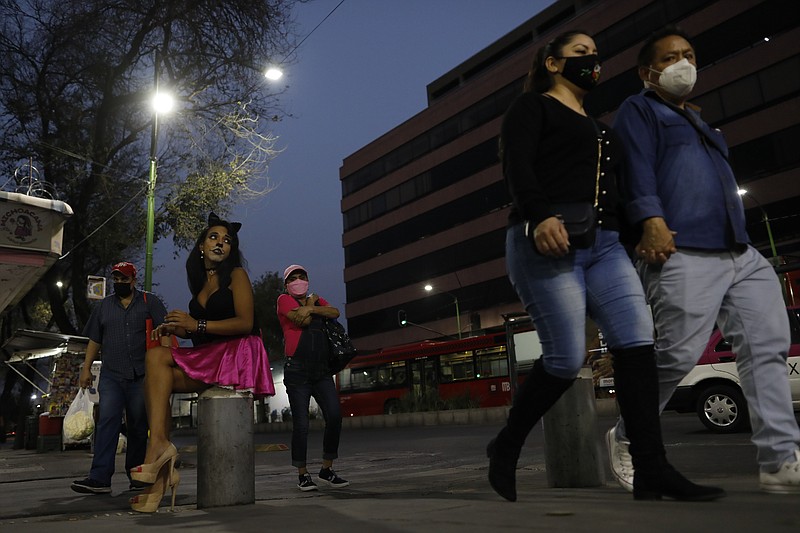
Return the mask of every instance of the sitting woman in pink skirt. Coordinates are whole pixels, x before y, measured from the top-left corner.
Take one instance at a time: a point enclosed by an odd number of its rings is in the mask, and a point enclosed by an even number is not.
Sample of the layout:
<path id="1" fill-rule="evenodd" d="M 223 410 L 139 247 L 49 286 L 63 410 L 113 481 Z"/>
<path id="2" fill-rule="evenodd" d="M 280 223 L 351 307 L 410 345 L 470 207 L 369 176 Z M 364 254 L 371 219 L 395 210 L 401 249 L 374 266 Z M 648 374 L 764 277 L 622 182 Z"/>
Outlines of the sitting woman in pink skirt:
<path id="1" fill-rule="evenodd" d="M 242 224 L 223 221 L 211 212 L 208 221 L 208 226 L 199 237 L 186 262 L 189 287 L 193 297 L 189 304 L 189 312 L 174 310 L 168 313 L 164 323 L 154 331 L 154 336 L 175 335 L 192 340 L 193 347 L 159 347 L 147 350 L 144 389 L 150 433 L 144 465 L 131 469 L 131 478 L 139 484 L 149 486 L 144 492 L 130 499 L 132 509 L 141 512 L 155 512 L 167 488 L 172 489 L 172 506 L 179 477 L 174 467 L 178 452 L 169 439 L 171 416 L 169 399 L 172 392 L 200 392 L 214 385 L 264 396 L 275 394 L 267 354 L 255 323 L 252 284 L 242 264 L 237 233 Z"/>

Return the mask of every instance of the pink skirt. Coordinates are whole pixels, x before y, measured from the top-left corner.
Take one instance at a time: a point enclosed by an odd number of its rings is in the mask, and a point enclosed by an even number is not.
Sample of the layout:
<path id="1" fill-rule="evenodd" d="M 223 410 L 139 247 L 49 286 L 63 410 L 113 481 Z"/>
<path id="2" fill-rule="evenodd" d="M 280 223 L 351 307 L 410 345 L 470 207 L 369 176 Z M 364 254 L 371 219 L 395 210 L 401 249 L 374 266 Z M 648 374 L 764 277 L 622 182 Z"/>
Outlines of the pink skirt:
<path id="1" fill-rule="evenodd" d="M 274 396 L 275 390 L 267 354 L 261 338 L 255 334 L 241 337 L 232 337 L 228 340 L 214 342 L 193 347 L 172 347 L 172 356 L 177 365 L 191 378 L 205 383 L 236 390 L 250 392 L 257 396 Z"/>

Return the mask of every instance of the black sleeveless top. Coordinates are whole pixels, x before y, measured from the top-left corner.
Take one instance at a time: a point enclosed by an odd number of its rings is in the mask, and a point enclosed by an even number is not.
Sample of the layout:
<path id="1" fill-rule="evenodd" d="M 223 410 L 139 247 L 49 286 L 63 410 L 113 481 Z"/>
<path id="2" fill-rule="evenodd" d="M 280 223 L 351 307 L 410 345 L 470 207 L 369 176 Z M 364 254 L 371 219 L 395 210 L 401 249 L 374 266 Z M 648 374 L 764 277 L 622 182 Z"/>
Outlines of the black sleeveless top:
<path id="1" fill-rule="evenodd" d="M 232 291 L 229 287 L 219 288 L 219 289 L 210 295 L 205 307 L 199 304 L 195 296 L 189 303 L 189 312 L 192 317 L 196 319 L 204 319 L 209 321 L 223 320 L 236 317 Z M 231 336 L 225 335 L 215 335 L 206 333 L 202 335 L 193 334 L 192 341 L 195 346 L 226 339 Z M 254 316 L 252 331 L 249 334 L 259 335 L 259 330 Z"/>

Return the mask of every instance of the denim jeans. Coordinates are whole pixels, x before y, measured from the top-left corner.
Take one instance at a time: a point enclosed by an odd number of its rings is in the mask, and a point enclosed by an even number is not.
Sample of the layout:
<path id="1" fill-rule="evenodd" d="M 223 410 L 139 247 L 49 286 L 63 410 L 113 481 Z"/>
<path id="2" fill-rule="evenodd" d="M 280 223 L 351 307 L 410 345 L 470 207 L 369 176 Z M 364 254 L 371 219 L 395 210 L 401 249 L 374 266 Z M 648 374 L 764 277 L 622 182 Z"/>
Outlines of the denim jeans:
<path id="1" fill-rule="evenodd" d="M 130 469 L 144 463 L 148 433 L 148 427 L 144 397 L 143 376 L 133 380 L 114 377 L 111 373 L 101 371 L 98 385 L 99 401 L 99 415 L 95 430 L 94 455 L 89 477 L 94 480 L 104 484 L 110 484 L 115 468 L 116 452 L 124 414 L 126 419 L 127 435 L 127 451 L 125 465 L 128 478 Z"/>
<path id="2" fill-rule="evenodd" d="M 309 413 L 310 397 L 314 398 L 322 411 L 325 422 L 325 426 L 323 438 L 323 460 L 332 460 L 337 458 L 342 424 L 342 420 L 338 396 L 333 379 L 330 375 L 319 378 L 310 378 L 302 366 L 302 361 L 294 361 L 290 357 L 285 366 L 284 380 L 290 405 L 293 426 L 291 450 L 292 465 L 299 468 L 305 467 L 307 462 L 307 444 L 309 428 Z"/>
<path id="3" fill-rule="evenodd" d="M 595 243 L 588 249 L 573 249 L 564 257 L 554 258 L 541 255 L 524 234 L 522 224 L 508 228 L 506 238 L 506 262 L 510 280 L 537 330 L 542 346 L 544 367 L 548 374 L 564 379 L 575 379 L 586 358 L 586 313 L 597 322 L 611 350 L 653 344 L 653 321 L 646 304 L 643 288 L 630 259 L 619 241 L 619 232 L 597 229 Z"/>

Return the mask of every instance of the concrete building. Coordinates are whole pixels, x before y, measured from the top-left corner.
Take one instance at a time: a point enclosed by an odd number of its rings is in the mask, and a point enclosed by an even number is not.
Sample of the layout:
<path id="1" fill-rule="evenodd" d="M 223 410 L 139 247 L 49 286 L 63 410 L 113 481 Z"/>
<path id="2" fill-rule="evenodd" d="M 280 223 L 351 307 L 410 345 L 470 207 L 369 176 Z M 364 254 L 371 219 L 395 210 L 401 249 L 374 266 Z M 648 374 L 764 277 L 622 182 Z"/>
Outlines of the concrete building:
<path id="1" fill-rule="evenodd" d="M 772 255 L 767 226 L 771 229 L 778 254 L 790 257 L 800 251 L 800 149 L 800 13 L 793 0 L 559 0 L 496 42 L 428 85 L 428 107 L 346 158 L 340 170 L 345 253 L 346 313 L 350 333 L 359 348 L 368 349 L 445 336 L 469 335 L 504 323 L 503 314 L 523 311 L 504 271 L 504 238 L 508 203 L 497 153 L 498 134 L 503 113 L 521 88 L 535 51 L 557 34 L 569 29 L 582 29 L 595 36 L 603 64 L 602 84 L 589 95 L 586 105 L 591 114 L 610 124 L 621 101 L 642 88 L 635 69 L 635 57 L 645 37 L 666 24 L 677 24 L 693 36 L 700 68 L 692 102 L 702 107 L 705 120 L 725 133 L 731 149 L 730 160 L 744 189 L 750 235 L 755 245 L 767 256 Z M 398 323 L 398 313 L 413 325 L 403 328 Z"/>

